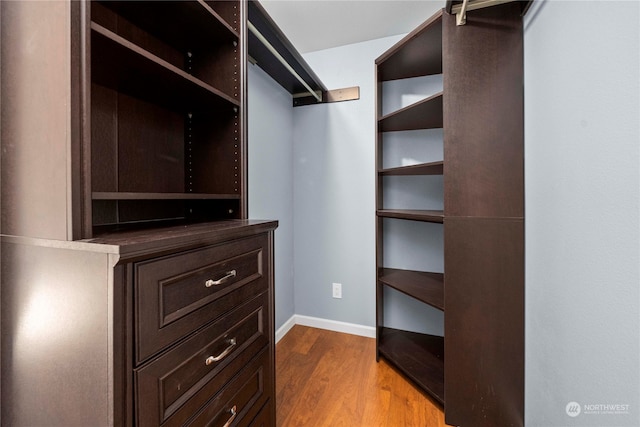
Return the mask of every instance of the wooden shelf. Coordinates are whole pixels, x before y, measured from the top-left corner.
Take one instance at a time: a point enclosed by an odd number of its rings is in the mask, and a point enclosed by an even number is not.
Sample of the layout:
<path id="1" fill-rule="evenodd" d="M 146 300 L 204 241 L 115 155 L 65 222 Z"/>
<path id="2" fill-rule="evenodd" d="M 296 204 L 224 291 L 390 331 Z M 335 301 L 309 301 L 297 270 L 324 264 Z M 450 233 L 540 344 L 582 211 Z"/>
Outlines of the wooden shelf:
<path id="1" fill-rule="evenodd" d="M 429 97 L 396 111 L 381 117 L 378 121 L 378 132 L 384 132 L 410 130 L 443 128 L 443 93 L 440 92 Z"/>
<path id="2" fill-rule="evenodd" d="M 174 111 L 213 111 L 238 108 L 239 102 L 221 91 L 207 84 L 96 23 L 92 21 L 92 51 L 99 53 L 92 56 L 91 70 L 93 82 L 129 95 L 157 104 Z"/>
<path id="3" fill-rule="evenodd" d="M 376 212 L 377 216 L 381 217 L 401 219 L 437 223 L 443 223 L 444 217 L 444 212 L 439 210 L 397 210 L 381 209 Z"/>
<path id="4" fill-rule="evenodd" d="M 442 11 L 440 11 L 393 46 L 376 60 L 378 80 L 384 81 L 438 74 L 442 74 Z"/>
<path id="5" fill-rule="evenodd" d="M 164 1 L 152 3 L 143 1 L 99 1 L 100 4 L 112 10 L 138 27 L 184 52 L 200 45 L 210 45 L 212 40 L 216 42 L 238 40 L 239 34 L 215 11 L 204 1 Z M 148 18 L 152 15 L 153 19 Z"/>
<path id="6" fill-rule="evenodd" d="M 213 200 L 236 199 L 240 199 L 240 195 L 236 194 L 219 194 L 197 193 L 155 193 L 133 192 L 92 192 L 92 200 Z"/>
<path id="7" fill-rule="evenodd" d="M 434 398 L 439 404 L 444 405 L 444 341 L 443 337 L 404 331 L 381 327 L 379 333 L 379 343 L 378 350 L 381 355 L 403 373 L 417 385 Z"/>
<path id="8" fill-rule="evenodd" d="M 398 167 L 379 170 L 379 174 L 385 176 L 396 176 L 419 175 L 442 175 L 443 171 L 444 161 L 433 162 L 399 167 Z"/>
<path id="9" fill-rule="evenodd" d="M 444 275 L 441 273 L 435 273 L 405 270 L 387 268 L 383 268 L 378 279 L 382 283 L 418 300 L 434 307 L 440 310 L 444 311 Z"/>

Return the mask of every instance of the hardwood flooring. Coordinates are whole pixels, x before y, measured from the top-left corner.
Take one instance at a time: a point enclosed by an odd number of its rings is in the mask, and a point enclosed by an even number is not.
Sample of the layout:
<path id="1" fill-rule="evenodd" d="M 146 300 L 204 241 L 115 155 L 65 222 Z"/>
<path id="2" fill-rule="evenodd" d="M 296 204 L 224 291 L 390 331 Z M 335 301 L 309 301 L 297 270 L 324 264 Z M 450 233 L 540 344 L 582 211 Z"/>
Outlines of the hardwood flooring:
<path id="1" fill-rule="evenodd" d="M 445 427 L 443 411 L 427 396 L 416 389 L 403 377 L 383 360 L 377 363 L 375 359 L 375 339 L 295 325 L 278 343 L 276 349 L 276 410 L 278 427 L 359 427 Z"/>

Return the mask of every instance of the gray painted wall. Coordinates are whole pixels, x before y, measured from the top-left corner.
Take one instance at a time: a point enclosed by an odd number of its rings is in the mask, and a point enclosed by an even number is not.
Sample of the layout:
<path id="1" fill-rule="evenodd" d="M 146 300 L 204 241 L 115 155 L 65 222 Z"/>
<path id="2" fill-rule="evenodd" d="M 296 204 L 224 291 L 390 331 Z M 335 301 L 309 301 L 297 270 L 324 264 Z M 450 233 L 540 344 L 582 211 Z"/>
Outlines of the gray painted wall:
<path id="1" fill-rule="evenodd" d="M 334 89 L 353 86 L 360 86 L 360 100 L 294 108 L 294 134 L 295 278 L 296 290 L 295 305 L 297 314 L 357 324 L 371 327 L 375 325 L 375 124 L 374 59 L 400 38 L 393 37 L 306 54 L 305 58 L 327 87 Z M 343 284 L 343 299 L 333 299 L 330 287 L 334 281 Z"/>
<path id="2" fill-rule="evenodd" d="M 275 281 L 276 329 L 283 325 L 294 313 L 294 292 L 293 271 L 294 265 L 293 242 L 293 217 L 294 213 L 293 198 L 293 164 L 292 160 L 293 136 L 293 112 L 291 95 L 280 86 L 257 66 L 248 65 L 248 135 L 249 167 L 248 172 L 249 188 L 249 217 L 253 219 L 278 219 L 279 225 L 275 232 Z"/>
<path id="3" fill-rule="evenodd" d="M 539 1 L 525 18 L 525 90 L 526 294 L 526 425 L 532 427 L 577 426 L 639 426 L 640 304 L 639 204 L 640 86 L 639 41 L 640 15 L 639 2 L 563 1 Z M 573 418 L 565 410 L 569 402 L 578 402 L 581 413 Z M 617 414 L 587 413 L 604 409 L 621 412 Z M 619 405 L 611 409 L 594 405 Z"/>
<path id="4" fill-rule="evenodd" d="M 375 324 L 375 59 L 402 37 L 395 36 L 306 54 L 305 58 L 328 88 L 360 86 L 360 100 L 294 109 L 294 155 L 295 257 L 296 314 L 352 323 L 371 327 Z M 385 266 L 390 267 L 443 272 L 443 238 L 441 225 L 390 220 L 385 222 Z M 387 167 L 442 160 L 442 130 L 397 132 L 385 135 L 384 148 Z M 392 208 L 443 209 L 443 177 L 429 177 L 389 177 L 385 179 L 385 207 Z M 385 324 L 391 327 L 434 334 L 443 334 L 443 316 L 441 312 L 391 290 L 385 290 Z M 442 90 L 441 75 L 386 83 L 383 88 L 383 114 L 393 111 Z M 331 297 L 331 282 L 343 283 L 343 299 L 337 300 Z"/>

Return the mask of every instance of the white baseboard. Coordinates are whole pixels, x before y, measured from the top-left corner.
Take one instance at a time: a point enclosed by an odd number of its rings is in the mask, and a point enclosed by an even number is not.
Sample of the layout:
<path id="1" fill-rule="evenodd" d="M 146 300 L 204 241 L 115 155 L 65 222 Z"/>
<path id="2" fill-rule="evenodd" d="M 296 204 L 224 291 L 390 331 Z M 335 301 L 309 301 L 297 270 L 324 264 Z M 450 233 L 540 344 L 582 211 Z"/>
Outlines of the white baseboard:
<path id="1" fill-rule="evenodd" d="M 281 338 L 285 336 L 288 332 L 296 323 L 295 321 L 296 315 L 293 315 L 276 331 L 275 336 L 276 343 L 280 341 Z"/>
<path id="2" fill-rule="evenodd" d="M 313 317 L 300 315 L 294 315 L 284 323 L 276 332 L 276 344 L 295 324 L 311 327 L 355 335 L 371 338 L 375 338 L 376 334 L 375 327 L 366 326 L 362 325 L 338 321 Z"/>

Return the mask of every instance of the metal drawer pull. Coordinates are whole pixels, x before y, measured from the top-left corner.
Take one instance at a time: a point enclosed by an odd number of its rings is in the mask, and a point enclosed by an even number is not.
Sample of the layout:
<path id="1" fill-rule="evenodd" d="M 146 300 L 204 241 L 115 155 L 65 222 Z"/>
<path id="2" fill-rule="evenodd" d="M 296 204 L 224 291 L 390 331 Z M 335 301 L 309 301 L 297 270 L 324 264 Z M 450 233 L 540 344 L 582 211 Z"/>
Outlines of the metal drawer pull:
<path id="1" fill-rule="evenodd" d="M 208 288 L 212 286 L 220 285 L 224 283 L 226 281 L 234 277 L 236 277 L 237 273 L 235 269 L 226 273 L 226 275 L 221 278 L 217 280 L 214 280 L 210 279 L 205 282 L 205 286 Z"/>
<path id="2" fill-rule="evenodd" d="M 221 353 L 217 356 L 210 356 L 206 359 L 205 363 L 207 366 L 212 364 L 213 363 L 221 360 L 229 354 L 233 349 L 236 345 L 237 341 L 235 337 L 231 339 L 230 338 L 229 343 L 230 345 Z"/>
<path id="3" fill-rule="evenodd" d="M 235 404 L 230 410 L 231 416 L 223 426 L 224 427 L 229 427 L 236 417 L 237 415 L 237 407 Z"/>

